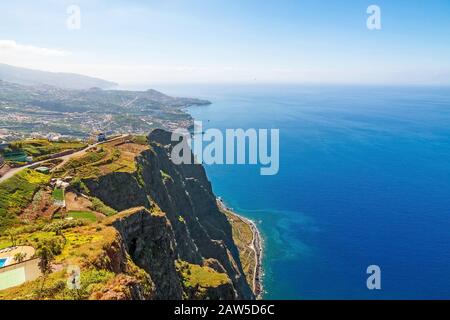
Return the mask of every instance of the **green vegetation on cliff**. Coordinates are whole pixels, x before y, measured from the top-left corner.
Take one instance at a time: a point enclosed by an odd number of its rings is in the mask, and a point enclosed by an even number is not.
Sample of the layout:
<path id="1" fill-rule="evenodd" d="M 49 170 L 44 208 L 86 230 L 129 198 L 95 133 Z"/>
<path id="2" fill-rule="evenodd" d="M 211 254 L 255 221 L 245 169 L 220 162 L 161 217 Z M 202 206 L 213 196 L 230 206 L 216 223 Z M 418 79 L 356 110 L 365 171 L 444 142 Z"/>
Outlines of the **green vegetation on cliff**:
<path id="1" fill-rule="evenodd" d="M 75 219 L 82 219 L 94 222 L 97 221 L 97 218 L 94 213 L 87 211 L 71 211 L 67 213 L 69 217 Z"/>
<path id="2" fill-rule="evenodd" d="M 209 291 L 213 290 L 225 285 L 232 285 L 231 281 L 226 273 L 220 273 L 209 267 L 193 264 L 180 260 L 176 261 L 176 267 L 181 276 L 184 294 L 185 299 L 207 299 Z"/>
<path id="3" fill-rule="evenodd" d="M 80 157 L 72 159 L 56 172 L 57 177 L 67 175 L 75 176 L 79 179 L 96 178 L 106 175 L 113 172 L 136 172 L 135 159 L 142 151 L 149 149 L 148 145 L 142 144 L 142 138 L 133 137 L 129 137 L 102 144 L 102 145 L 90 150 Z"/>
<path id="4" fill-rule="evenodd" d="M 224 284 L 229 284 L 230 280 L 228 276 L 224 273 L 220 273 L 207 266 L 202 266 L 188 263 L 184 261 L 178 260 L 176 264 L 177 270 L 181 273 L 183 281 L 183 285 L 187 288 L 197 288 L 199 287 L 204 288 L 213 287 L 217 287 Z"/>
<path id="5" fill-rule="evenodd" d="M 85 143 L 78 141 L 56 141 L 52 142 L 45 139 L 32 139 L 30 140 L 19 141 L 11 143 L 11 147 L 21 149 L 31 156 L 36 157 L 58 153 L 67 150 L 79 150 L 84 148 L 87 146 Z"/>
<path id="6" fill-rule="evenodd" d="M 64 191 L 60 188 L 55 188 L 52 193 L 52 196 L 55 201 L 64 201 Z"/>
<path id="7" fill-rule="evenodd" d="M 5 181 L 0 184 L 0 232 L 10 225 L 15 221 L 18 214 L 31 202 L 36 191 L 43 185 L 49 181 L 49 176 L 42 174 L 30 169 L 25 169 L 18 173 L 11 178 Z"/>
<path id="8" fill-rule="evenodd" d="M 111 216 L 116 214 L 117 212 L 117 211 L 106 205 L 99 199 L 94 197 L 91 197 L 92 206 L 91 209 L 97 212 L 99 212 L 104 214 L 107 216 Z"/>
<path id="9" fill-rule="evenodd" d="M 87 213 L 78 213 L 84 222 L 77 220 L 69 221 L 63 220 L 41 225 L 37 228 L 15 228 L 15 242 L 19 245 L 30 245 L 36 248 L 46 248 L 53 256 L 53 267 L 61 271 L 51 273 L 46 280 L 43 290 L 41 290 L 42 279 L 38 279 L 10 289 L 0 291 L 0 299 L 65 299 L 72 300 L 95 299 L 127 299 L 150 298 L 153 293 L 153 287 L 149 275 L 133 263 L 125 250 L 117 230 L 108 223 L 93 223 L 84 218 Z M 81 288 L 77 290 L 71 290 L 67 288 L 66 282 L 69 275 L 68 265 L 78 265 L 81 270 Z M 10 245 L 10 236 L 1 236 L 0 241 L 0 247 Z M 140 296 L 135 296 L 137 290 Z"/>
<path id="10" fill-rule="evenodd" d="M 201 166 L 183 167 L 173 165 L 170 159 L 170 146 L 167 142 L 168 133 L 156 132 L 154 136 L 149 137 L 150 145 L 144 145 L 144 138 L 125 137 L 103 144 L 70 160 L 48 176 L 40 174 L 32 170 L 25 170 L 25 176 L 16 175 L 14 185 L 26 185 L 18 190 L 27 196 L 18 197 L 22 202 L 14 200 L 13 209 L 5 205 L 5 212 L 22 223 L 20 227 L 9 227 L 10 234 L 0 234 L 0 248 L 12 245 L 28 245 L 51 254 L 53 272 L 48 275 L 44 289 L 40 290 L 41 278 L 0 292 L 0 298 L 34 299 L 254 299 L 242 268 L 239 251 L 233 238 L 232 228 L 224 213 L 219 210 L 204 170 Z M 67 209 L 53 208 L 52 198 L 63 198 L 59 191 L 53 191 L 46 185 L 51 177 L 71 181 L 65 196 Z M 81 270 L 83 286 L 76 295 L 61 284 L 67 280 L 69 265 L 78 265 Z M 11 200 L 16 191 L 11 188 L 11 179 L 6 181 L 6 199 Z M 39 190 L 40 197 L 32 197 Z"/>
<path id="11" fill-rule="evenodd" d="M 90 269 L 82 272 L 81 274 L 80 285 L 81 285 L 80 289 L 76 290 L 69 289 L 67 285 L 68 274 L 64 271 L 54 272 L 46 279 L 44 289 L 40 289 L 42 280 L 29 282 L 21 286 L 9 289 L 4 291 L 0 291 L 0 299 L 5 300 L 32 300 L 40 298 L 46 300 L 82 300 L 89 299 L 92 294 L 102 290 L 104 288 L 114 279 L 115 273 L 105 270 Z"/>
<path id="12" fill-rule="evenodd" d="M 68 150 L 72 150 L 76 151 L 84 148 L 88 145 L 83 142 L 77 141 L 56 141 L 52 142 L 45 139 L 28 139 L 26 140 L 15 141 L 9 144 L 11 145 L 4 152 L 5 158 L 7 161 L 16 162 L 25 162 L 26 156 L 32 156 L 34 161 L 38 161 L 48 159 L 52 154 L 56 154 Z"/>

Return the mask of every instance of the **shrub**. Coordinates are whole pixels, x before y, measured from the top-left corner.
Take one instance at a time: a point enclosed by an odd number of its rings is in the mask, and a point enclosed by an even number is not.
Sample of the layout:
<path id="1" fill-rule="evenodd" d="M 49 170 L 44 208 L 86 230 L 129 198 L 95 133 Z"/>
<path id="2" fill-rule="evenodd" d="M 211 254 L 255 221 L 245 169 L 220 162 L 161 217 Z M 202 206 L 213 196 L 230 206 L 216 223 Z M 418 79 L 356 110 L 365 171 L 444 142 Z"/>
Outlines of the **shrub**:
<path id="1" fill-rule="evenodd" d="M 167 183 L 165 182 L 169 181 L 173 182 L 173 178 L 168 174 L 162 170 L 160 170 L 160 173 L 164 183 Z"/>
<path id="2" fill-rule="evenodd" d="M 92 206 L 90 209 L 91 209 L 94 211 L 102 213 L 106 215 L 107 216 L 111 216 L 117 214 L 117 211 L 110 207 L 104 204 L 100 199 L 93 197 L 91 198 Z"/>
<path id="3" fill-rule="evenodd" d="M 80 220 L 63 220 L 59 221 L 56 221 L 51 223 L 47 225 L 42 228 L 42 231 L 47 232 L 58 232 L 59 230 L 63 230 L 80 226 L 84 225 L 84 222 Z"/>

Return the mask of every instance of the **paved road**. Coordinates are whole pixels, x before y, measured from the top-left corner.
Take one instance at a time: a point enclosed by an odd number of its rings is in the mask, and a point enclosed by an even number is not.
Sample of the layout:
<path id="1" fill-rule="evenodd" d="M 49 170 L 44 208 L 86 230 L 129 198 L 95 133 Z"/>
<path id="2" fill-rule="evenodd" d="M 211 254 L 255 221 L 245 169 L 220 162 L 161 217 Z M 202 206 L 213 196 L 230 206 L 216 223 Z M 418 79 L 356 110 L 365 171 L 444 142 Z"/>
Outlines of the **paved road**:
<path id="1" fill-rule="evenodd" d="M 12 177 L 16 174 L 25 169 L 34 166 L 42 164 L 50 160 L 58 159 L 62 159 L 64 161 L 53 169 L 55 169 L 65 163 L 71 158 L 75 156 L 79 156 L 83 155 L 87 151 L 99 145 L 104 143 L 113 141 L 127 137 L 129 135 L 122 135 L 120 136 L 115 138 L 107 141 L 105 142 L 99 142 L 92 145 L 90 145 L 84 149 L 71 154 L 51 159 L 49 159 L 32 163 L 21 167 L 12 169 L 7 172 L 6 172 L 4 176 L 0 177 L 0 183 Z"/>

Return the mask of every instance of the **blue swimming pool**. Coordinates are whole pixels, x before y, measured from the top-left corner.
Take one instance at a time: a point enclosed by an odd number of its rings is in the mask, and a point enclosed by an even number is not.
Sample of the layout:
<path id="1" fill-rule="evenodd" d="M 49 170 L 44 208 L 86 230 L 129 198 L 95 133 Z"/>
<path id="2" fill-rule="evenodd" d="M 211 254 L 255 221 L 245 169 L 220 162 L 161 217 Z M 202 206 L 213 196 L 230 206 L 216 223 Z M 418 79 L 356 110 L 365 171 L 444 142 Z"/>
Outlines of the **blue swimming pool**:
<path id="1" fill-rule="evenodd" d="M 4 266 L 7 260 L 7 258 L 0 258 L 0 268 Z"/>

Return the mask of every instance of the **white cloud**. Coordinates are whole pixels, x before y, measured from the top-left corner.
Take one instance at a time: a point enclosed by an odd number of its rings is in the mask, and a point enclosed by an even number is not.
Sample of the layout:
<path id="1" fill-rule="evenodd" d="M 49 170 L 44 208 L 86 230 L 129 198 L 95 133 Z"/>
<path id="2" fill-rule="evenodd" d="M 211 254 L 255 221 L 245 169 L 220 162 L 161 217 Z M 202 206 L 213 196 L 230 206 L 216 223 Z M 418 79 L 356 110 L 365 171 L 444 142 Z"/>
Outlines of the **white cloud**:
<path id="1" fill-rule="evenodd" d="M 15 41 L 11 40 L 0 40 L 0 55 L 30 55 L 34 56 L 55 57 L 60 57 L 67 56 L 71 54 L 70 52 L 56 49 L 53 49 L 20 44 Z"/>

